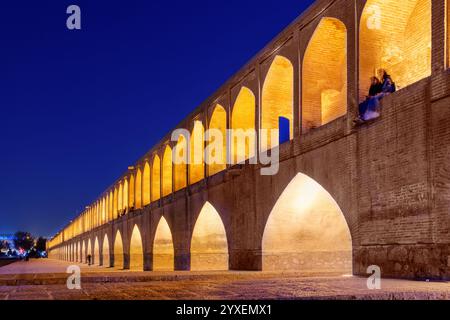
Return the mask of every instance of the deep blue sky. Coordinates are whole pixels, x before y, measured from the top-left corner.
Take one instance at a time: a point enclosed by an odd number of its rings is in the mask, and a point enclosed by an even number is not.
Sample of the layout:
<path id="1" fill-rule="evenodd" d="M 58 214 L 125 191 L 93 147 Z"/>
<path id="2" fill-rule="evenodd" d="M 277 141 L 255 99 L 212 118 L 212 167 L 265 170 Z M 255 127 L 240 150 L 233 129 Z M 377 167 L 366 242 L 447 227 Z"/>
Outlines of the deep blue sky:
<path id="1" fill-rule="evenodd" d="M 11 233 L 21 229 L 40 235 L 51 236 L 74 217 L 163 136 L 221 85 L 306 8 L 312 1 L 284 0 L 198 0 L 194 1 L 134 0 L 121 1 L 53 0 L 1 1 L 0 8 L 0 155 L 0 233 Z M 69 31 L 66 27 L 66 8 L 71 4 L 80 5 L 82 12 L 82 31 Z"/>

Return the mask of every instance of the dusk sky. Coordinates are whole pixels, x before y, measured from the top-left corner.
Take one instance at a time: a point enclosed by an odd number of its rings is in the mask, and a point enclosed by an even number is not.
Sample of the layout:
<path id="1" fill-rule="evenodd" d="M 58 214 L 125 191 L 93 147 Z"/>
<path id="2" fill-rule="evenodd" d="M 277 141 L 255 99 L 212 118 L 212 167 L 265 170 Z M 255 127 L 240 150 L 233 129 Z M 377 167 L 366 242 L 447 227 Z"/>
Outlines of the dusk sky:
<path id="1" fill-rule="evenodd" d="M 158 0 L 97 1 L 27 0 L 23 1 L 2 1 L 0 5 L 0 86 L 1 134 L 0 234 L 24 230 L 37 235 L 52 236 L 93 201 L 131 165 L 228 79 L 285 27 L 314 1 L 282 0 L 269 0 L 166 1 Z M 66 28 L 66 8 L 72 4 L 80 5 L 82 13 L 82 31 L 71 31 Z"/>

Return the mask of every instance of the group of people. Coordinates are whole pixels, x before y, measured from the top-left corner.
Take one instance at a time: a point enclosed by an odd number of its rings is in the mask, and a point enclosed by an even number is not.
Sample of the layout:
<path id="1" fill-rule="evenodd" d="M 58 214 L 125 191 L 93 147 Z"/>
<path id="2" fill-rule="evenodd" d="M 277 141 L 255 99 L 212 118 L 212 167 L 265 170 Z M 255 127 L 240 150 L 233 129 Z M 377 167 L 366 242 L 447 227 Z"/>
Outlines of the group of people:
<path id="1" fill-rule="evenodd" d="M 356 122 L 364 122 L 379 117 L 379 111 L 380 101 L 387 95 L 396 91 L 396 86 L 391 77 L 386 70 L 380 70 L 381 78 L 382 80 L 375 76 L 371 78 L 371 85 L 369 90 L 369 94 L 366 98 L 359 106 L 359 116 Z"/>

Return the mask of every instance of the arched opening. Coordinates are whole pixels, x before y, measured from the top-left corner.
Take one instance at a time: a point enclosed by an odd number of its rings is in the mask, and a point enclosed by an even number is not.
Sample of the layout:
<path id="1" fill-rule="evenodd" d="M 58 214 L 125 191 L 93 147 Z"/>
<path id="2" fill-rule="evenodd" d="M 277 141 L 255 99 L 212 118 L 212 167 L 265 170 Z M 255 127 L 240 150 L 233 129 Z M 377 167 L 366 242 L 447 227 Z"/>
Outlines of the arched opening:
<path id="1" fill-rule="evenodd" d="M 146 162 L 144 168 L 143 183 L 143 202 L 144 206 L 145 206 L 151 203 L 151 173 L 150 166 L 148 162 Z"/>
<path id="2" fill-rule="evenodd" d="M 136 270 L 143 271 L 143 265 L 144 267 L 143 258 L 143 250 L 142 239 L 141 234 L 137 225 L 135 225 L 132 234 L 130 242 L 130 270 Z"/>
<path id="3" fill-rule="evenodd" d="M 145 190 L 143 190 L 142 185 L 142 173 L 140 169 L 137 169 L 135 184 L 135 207 L 138 209 L 142 208 L 142 193 L 146 194 L 145 193 Z M 147 173 L 146 171 L 145 166 L 144 169 L 144 180 L 146 175 L 147 174 L 148 174 L 149 169 L 149 167 Z"/>
<path id="4" fill-rule="evenodd" d="M 109 199 L 108 214 L 109 220 L 113 220 L 114 218 L 114 195 L 112 190 L 111 190 L 109 195 Z"/>
<path id="5" fill-rule="evenodd" d="M 181 190 L 187 186 L 187 173 L 188 151 L 186 138 L 182 135 L 180 135 L 173 153 L 174 161 L 174 187 L 175 191 Z"/>
<path id="6" fill-rule="evenodd" d="M 229 266 L 228 259 L 228 244 L 224 225 L 220 216 L 214 207 L 208 202 L 206 202 L 201 211 L 197 219 L 193 232 L 191 243 L 191 270 L 228 270 Z"/>
<path id="7" fill-rule="evenodd" d="M 86 258 L 86 245 L 85 243 L 87 242 L 83 241 L 82 243 L 81 256 L 81 261 L 82 263 L 86 263 L 87 259 Z"/>
<path id="8" fill-rule="evenodd" d="M 135 181 L 134 174 L 131 174 L 130 177 L 129 189 L 128 196 L 128 204 L 130 208 L 134 208 L 135 206 L 135 201 L 134 203 L 135 197 Z"/>
<path id="9" fill-rule="evenodd" d="M 116 186 L 114 189 L 114 197 L 113 202 L 114 200 L 113 207 L 113 219 L 116 219 L 118 216 L 118 189 Z"/>
<path id="10" fill-rule="evenodd" d="M 304 132 L 328 123 L 346 114 L 347 110 L 347 33 L 345 25 L 339 20 L 334 18 L 323 18 L 317 27 L 310 41 L 306 50 L 303 62 L 302 89 L 302 127 Z"/>
<path id="11" fill-rule="evenodd" d="M 172 192 L 172 169 L 173 171 L 172 164 L 172 149 L 168 146 L 166 146 L 163 156 L 162 175 L 162 187 L 163 197 L 171 194 Z"/>
<path id="12" fill-rule="evenodd" d="M 261 124 L 261 129 L 268 130 L 266 139 L 261 138 L 261 150 L 263 151 L 278 146 L 279 142 L 279 134 L 276 141 L 271 141 L 271 130 L 279 130 L 280 126 L 280 117 L 286 118 L 289 122 L 289 139 L 293 139 L 293 127 L 294 71 L 292 63 L 287 58 L 277 55 L 273 61 L 264 82 L 262 93 Z"/>
<path id="13" fill-rule="evenodd" d="M 255 112 L 256 105 L 255 102 L 255 97 L 252 91 L 246 87 L 242 87 L 233 106 L 231 120 L 232 136 L 231 134 L 232 154 L 231 159 L 234 164 L 240 163 L 250 158 L 253 158 L 256 154 Z"/>
<path id="14" fill-rule="evenodd" d="M 116 234 L 115 240 L 114 243 L 114 267 L 119 269 L 123 269 L 124 267 L 124 260 L 123 243 L 120 231 L 118 230 Z"/>
<path id="15" fill-rule="evenodd" d="M 202 122 L 198 120 L 195 120 L 191 135 L 190 148 L 189 174 L 189 183 L 193 184 L 200 181 L 204 178 L 204 128 Z"/>
<path id="16" fill-rule="evenodd" d="M 123 195 L 123 209 L 126 210 L 129 208 L 128 202 L 129 194 L 129 186 L 128 181 L 126 178 L 124 182 Z"/>
<path id="17" fill-rule="evenodd" d="M 109 247 L 109 240 L 107 235 L 106 233 L 103 240 L 102 253 L 102 265 L 105 267 L 110 267 L 111 265 Z"/>
<path id="18" fill-rule="evenodd" d="M 208 175 L 211 176 L 226 169 L 227 157 L 227 148 L 226 144 L 227 140 L 227 114 L 225 110 L 221 105 L 217 104 L 214 109 L 209 123 L 208 136 L 205 138 L 208 142 L 207 149 L 205 153 L 208 166 Z"/>
<path id="19" fill-rule="evenodd" d="M 118 199 L 118 211 L 122 211 L 123 209 L 123 184 L 121 183 L 119 184 Z"/>
<path id="20" fill-rule="evenodd" d="M 160 177 L 161 167 L 160 157 L 156 154 L 153 160 L 152 171 L 152 186 L 151 190 L 152 196 L 152 201 L 155 201 L 160 199 L 161 185 Z"/>
<path id="21" fill-rule="evenodd" d="M 88 240 L 87 251 L 87 256 L 90 256 L 91 258 L 90 264 L 91 263 L 92 265 L 92 246 L 91 239 Z M 89 261 L 86 262 L 89 263 Z"/>
<path id="22" fill-rule="evenodd" d="M 368 0 L 363 11 L 360 24 L 360 94 L 359 92 L 361 102 L 368 93 L 370 85 L 370 77 L 379 76 L 379 70 L 384 69 L 389 73 L 399 89 L 405 87 L 431 75 L 431 0 Z"/>
<path id="23" fill-rule="evenodd" d="M 337 272 L 350 275 L 352 271 L 352 244 L 351 235 L 345 218 L 337 203 L 321 185 L 306 175 L 299 173 L 295 177 L 284 190 L 271 212 L 266 225 L 262 241 L 263 263 L 263 270 L 288 270 L 322 272 Z"/>
<path id="24" fill-rule="evenodd" d="M 102 212 L 102 224 L 106 222 L 107 221 L 106 216 L 106 199 L 107 198 L 103 197 L 102 202 L 102 206 L 101 210 L 102 208 L 101 214 Z"/>
<path id="25" fill-rule="evenodd" d="M 156 230 L 154 241 L 153 250 L 153 271 L 170 271 L 174 270 L 174 250 L 172 236 L 170 228 L 165 218 L 161 217 L 160 221 Z"/>
<path id="26" fill-rule="evenodd" d="M 100 265 L 100 259 L 99 246 L 99 242 L 97 237 L 96 236 L 94 243 L 94 251 L 92 257 L 92 264 Z"/>
<path id="27" fill-rule="evenodd" d="M 79 262 L 81 261 L 80 256 L 80 249 L 81 251 L 80 246 L 81 246 L 80 242 L 78 242 L 77 241 L 76 246 L 75 250 L 76 250 L 75 256 L 76 254 L 75 258 L 76 260 L 74 261 Z"/>

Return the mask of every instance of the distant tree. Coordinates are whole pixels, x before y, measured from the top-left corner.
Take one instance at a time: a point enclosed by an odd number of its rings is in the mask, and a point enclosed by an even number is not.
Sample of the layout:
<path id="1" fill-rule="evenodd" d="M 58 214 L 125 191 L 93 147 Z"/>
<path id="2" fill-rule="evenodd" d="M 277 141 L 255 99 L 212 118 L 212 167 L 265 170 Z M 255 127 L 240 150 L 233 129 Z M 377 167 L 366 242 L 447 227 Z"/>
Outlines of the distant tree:
<path id="1" fill-rule="evenodd" d="M 47 239 L 42 237 L 39 237 L 36 242 L 35 247 L 36 251 L 39 252 L 45 252 L 46 250 L 46 245 Z"/>
<path id="2" fill-rule="evenodd" d="M 34 245 L 34 239 L 30 233 L 28 232 L 19 231 L 15 233 L 14 238 L 14 246 L 18 249 L 22 249 L 26 251 L 29 251 Z"/>

